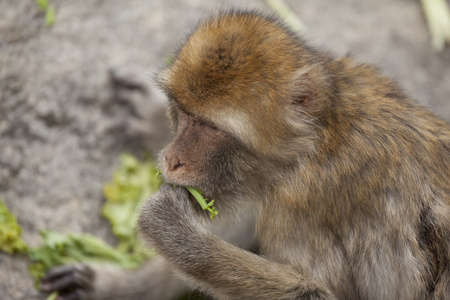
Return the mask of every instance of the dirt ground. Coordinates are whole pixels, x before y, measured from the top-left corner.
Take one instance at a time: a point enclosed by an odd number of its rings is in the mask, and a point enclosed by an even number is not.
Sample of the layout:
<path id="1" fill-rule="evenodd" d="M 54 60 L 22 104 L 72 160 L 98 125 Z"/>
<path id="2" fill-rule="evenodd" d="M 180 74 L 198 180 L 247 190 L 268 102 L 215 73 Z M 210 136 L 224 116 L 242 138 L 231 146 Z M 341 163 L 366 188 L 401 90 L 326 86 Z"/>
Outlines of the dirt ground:
<path id="1" fill-rule="evenodd" d="M 0 196 L 17 217 L 24 230 L 24 238 L 31 246 L 40 243 L 39 230 L 45 228 L 62 232 L 89 232 L 113 242 L 108 226 L 99 213 L 103 201 L 102 186 L 110 177 L 118 162 L 118 153 L 127 152 L 142 154 L 147 150 L 156 151 L 158 147 L 158 133 L 143 135 L 137 130 L 123 125 L 137 122 L 144 117 L 129 105 L 118 100 L 109 74 L 113 70 L 121 74 L 125 71 L 150 83 L 150 72 L 163 65 L 166 58 L 201 17 L 218 8 L 237 7 L 268 9 L 263 0 L 242 1 L 110 0 L 49 1 L 56 6 L 57 20 L 53 27 L 45 26 L 43 14 L 38 10 L 34 0 L 0 0 Z M 447 120 L 450 120 L 450 47 L 438 54 L 432 48 L 424 17 L 418 0 L 385 0 L 371 1 L 349 0 L 292 0 L 287 2 L 307 26 L 307 37 L 313 44 L 338 56 L 350 53 L 359 60 L 376 64 L 388 75 L 392 77 L 411 95 L 421 103 L 430 107 Z M 45 299 L 33 287 L 27 271 L 28 260 L 24 257 L 0 254 L 0 300 Z M 137 105 L 150 116 L 160 96 L 152 91 L 147 102 Z"/>

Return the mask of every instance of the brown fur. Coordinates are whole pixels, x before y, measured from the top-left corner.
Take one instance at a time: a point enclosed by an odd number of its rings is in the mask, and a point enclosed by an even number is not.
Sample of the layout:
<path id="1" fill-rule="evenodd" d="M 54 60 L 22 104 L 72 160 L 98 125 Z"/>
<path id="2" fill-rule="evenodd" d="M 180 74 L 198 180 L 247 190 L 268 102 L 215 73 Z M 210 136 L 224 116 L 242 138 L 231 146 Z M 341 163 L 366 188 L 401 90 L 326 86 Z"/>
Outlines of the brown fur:
<path id="1" fill-rule="evenodd" d="M 450 232 L 450 128 L 446 123 L 405 96 L 396 85 L 368 65 L 359 64 L 348 58 L 334 59 L 307 46 L 275 19 L 254 13 L 228 12 L 203 21 L 182 46 L 173 65 L 159 75 L 158 80 L 176 106 L 193 120 L 203 120 L 223 136 L 212 139 L 199 131 L 200 139 L 189 133 L 191 126 L 178 127 L 175 139 L 164 153 L 181 156 L 185 165 L 175 172 L 165 167 L 165 174 L 170 182 L 201 187 L 214 197 L 219 208 L 239 207 L 243 201 L 252 202 L 260 211 L 256 224 L 262 258 L 227 245 L 211 236 L 199 234 L 196 226 L 183 211 L 173 218 L 158 210 L 157 202 L 183 202 L 183 192 L 162 192 L 144 208 L 140 220 L 141 230 L 176 267 L 193 278 L 198 285 L 218 296 L 228 299 L 295 299 L 300 298 L 379 299 L 443 299 L 450 297 L 449 282 Z M 174 240 L 171 234 L 158 233 L 158 227 L 175 221 L 175 217 L 182 227 L 173 226 L 174 231 L 184 232 L 188 236 L 190 248 Z M 186 255 L 211 263 L 188 262 L 182 251 L 173 247 L 185 249 Z M 196 140 L 188 148 L 178 142 L 181 131 L 185 140 Z M 222 161 L 213 167 L 203 162 L 213 162 L 222 156 Z M 196 252 L 196 246 L 207 249 L 208 255 Z M 183 152 L 195 158 L 193 164 Z"/>
<path id="2" fill-rule="evenodd" d="M 231 13 L 218 18 L 212 18 L 202 22 L 179 51 L 173 65 L 158 76 L 158 82 L 179 105 L 188 112 L 202 119 L 207 120 L 233 135 L 252 148 L 257 148 L 258 152 L 279 155 L 279 145 L 291 146 L 292 155 L 298 156 L 299 145 L 290 145 L 297 132 L 293 126 L 302 126 L 302 124 L 292 124 L 290 119 L 285 117 L 290 114 L 288 104 L 299 100 L 303 95 L 303 87 L 313 85 L 317 98 L 324 98 L 311 104 L 319 111 L 323 101 L 327 101 L 327 97 L 322 94 L 322 89 L 329 85 L 320 62 L 320 55 L 300 44 L 298 38 L 283 27 L 275 19 L 243 13 Z M 305 150 L 310 144 L 305 138 L 305 144 Z M 320 77 L 320 81 L 313 78 Z"/>
<path id="3" fill-rule="evenodd" d="M 450 299 L 450 127 L 431 112 L 412 101 L 390 80 L 370 66 L 345 58 L 337 59 L 308 47 L 303 40 L 290 32 L 279 20 L 253 12 L 231 11 L 214 16 L 201 22 L 178 52 L 174 64 L 160 73 L 156 79 L 170 98 L 169 116 L 174 128 L 174 138 L 162 153 L 160 162 L 167 181 L 178 185 L 167 184 L 143 206 L 139 219 L 140 232 L 161 254 L 158 267 L 162 276 L 148 271 L 149 299 L 159 299 L 165 285 L 153 284 L 163 278 L 172 288 L 179 279 L 170 279 L 174 271 L 190 284 L 220 299 Z M 183 186 L 195 186 L 203 190 L 206 197 L 213 200 L 220 213 L 214 221 L 209 220 Z M 91 297 L 115 299 L 127 294 L 110 284 L 99 293 L 95 283 Z M 256 227 L 257 251 L 243 250 L 223 239 L 242 247 L 251 245 L 254 231 L 232 226 L 234 218 Z M 247 243 L 237 242 L 219 229 L 249 237 Z M 79 273 L 69 271 L 67 277 L 79 278 Z M 248 212 L 256 215 L 256 220 L 243 216 Z M 102 273 L 96 272 L 96 281 L 100 282 Z M 67 281 L 53 286 L 67 287 Z M 75 281 L 75 287 L 84 286 Z M 145 299 L 135 293 L 136 299 Z"/>

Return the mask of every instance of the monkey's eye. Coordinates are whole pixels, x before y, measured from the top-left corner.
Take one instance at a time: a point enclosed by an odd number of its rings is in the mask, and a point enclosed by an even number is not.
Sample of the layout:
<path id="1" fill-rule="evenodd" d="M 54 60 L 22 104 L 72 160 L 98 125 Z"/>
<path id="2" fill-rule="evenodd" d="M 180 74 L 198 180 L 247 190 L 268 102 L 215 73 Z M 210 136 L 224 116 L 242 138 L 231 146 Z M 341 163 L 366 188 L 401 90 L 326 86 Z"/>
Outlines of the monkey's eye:
<path id="1" fill-rule="evenodd" d="M 194 126 L 198 126 L 202 127 L 206 126 L 212 129 L 218 130 L 217 129 L 217 127 L 210 123 L 206 121 L 196 118 L 194 118 L 192 125 Z"/>
<path id="2" fill-rule="evenodd" d="M 201 126 L 206 126 L 210 127 L 210 128 L 215 130 L 219 130 L 215 125 L 210 122 L 205 121 L 201 120 L 200 119 L 198 125 Z"/>
<path id="3" fill-rule="evenodd" d="M 198 123 L 199 126 L 208 126 L 210 125 L 205 122 L 201 120 L 199 120 Z"/>

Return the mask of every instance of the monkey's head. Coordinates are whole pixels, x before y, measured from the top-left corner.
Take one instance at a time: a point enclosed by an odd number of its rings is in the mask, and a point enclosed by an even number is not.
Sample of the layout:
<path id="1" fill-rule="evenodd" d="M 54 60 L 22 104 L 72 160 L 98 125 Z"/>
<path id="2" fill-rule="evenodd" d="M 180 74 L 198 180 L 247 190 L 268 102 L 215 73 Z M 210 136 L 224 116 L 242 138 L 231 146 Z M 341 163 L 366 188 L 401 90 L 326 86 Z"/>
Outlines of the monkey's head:
<path id="1" fill-rule="evenodd" d="M 253 168 L 249 162 L 256 160 L 262 165 L 273 160 L 290 163 L 314 150 L 315 124 L 328 100 L 328 77 L 319 54 L 307 47 L 276 18 L 259 16 L 254 13 L 237 12 L 233 11 L 202 21 L 180 48 L 172 65 L 157 75 L 157 82 L 170 98 L 169 116 L 172 121 L 175 132 L 174 138 L 162 154 L 162 167 L 167 180 L 179 184 L 203 187 L 207 183 L 223 185 L 222 177 L 243 177 L 237 174 L 245 174 L 246 169 Z"/>

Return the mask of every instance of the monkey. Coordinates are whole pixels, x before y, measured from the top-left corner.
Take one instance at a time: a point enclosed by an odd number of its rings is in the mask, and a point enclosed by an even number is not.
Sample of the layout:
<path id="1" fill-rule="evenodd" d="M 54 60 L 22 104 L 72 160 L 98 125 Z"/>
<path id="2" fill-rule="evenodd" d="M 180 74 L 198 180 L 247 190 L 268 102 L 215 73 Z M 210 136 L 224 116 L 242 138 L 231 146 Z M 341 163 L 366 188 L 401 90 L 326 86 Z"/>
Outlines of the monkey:
<path id="1" fill-rule="evenodd" d="M 144 203 L 138 219 L 138 229 L 142 238 L 159 253 L 159 257 L 139 271 L 143 277 L 112 275 L 87 266 L 69 266 L 50 271 L 45 282 L 47 291 L 72 289 L 65 299 L 132 299 L 117 289 L 124 281 L 136 291 L 133 299 L 146 299 L 140 293 L 148 292 L 148 299 L 169 299 L 185 286 L 197 288 L 217 299 L 450 299 L 450 125 L 410 98 L 390 79 L 368 64 L 358 63 L 350 57 L 338 58 L 309 46 L 305 40 L 294 33 L 278 18 L 255 11 L 228 10 L 202 20 L 178 50 L 172 64 L 156 74 L 156 80 L 169 99 L 168 114 L 174 134 L 171 141 L 161 152 L 160 163 L 166 182 L 159 191 Z M 212 199 L 220 214 L 212 221 L 186 190 L 186 186 L 198 187 L 208 199 Z M 249 232 L 250 239 L 223 237 L 228 229 L 233 233 Z M 242 228 L 233 220 L 248 221 Z M 167 294 L 162 294 L 162 282 L 167 284 Z M 256 242 L 255 252 L 248 250 Z"/>

